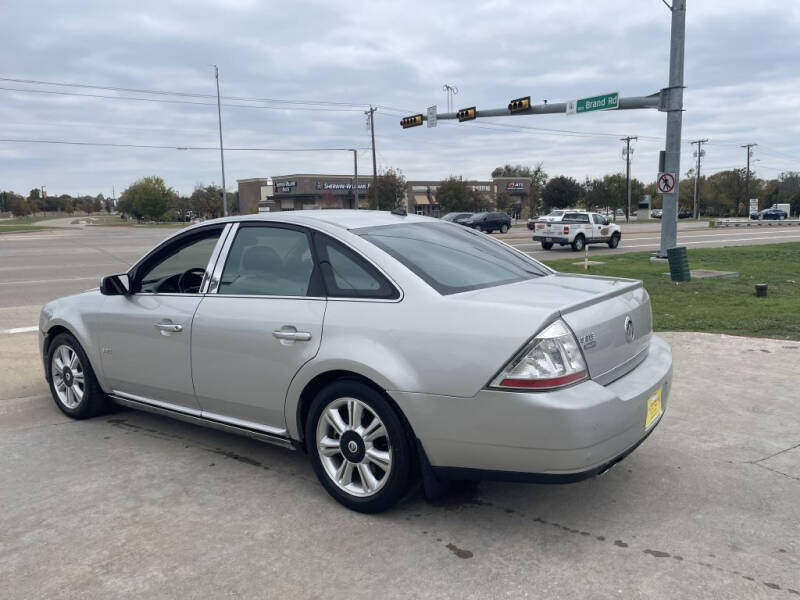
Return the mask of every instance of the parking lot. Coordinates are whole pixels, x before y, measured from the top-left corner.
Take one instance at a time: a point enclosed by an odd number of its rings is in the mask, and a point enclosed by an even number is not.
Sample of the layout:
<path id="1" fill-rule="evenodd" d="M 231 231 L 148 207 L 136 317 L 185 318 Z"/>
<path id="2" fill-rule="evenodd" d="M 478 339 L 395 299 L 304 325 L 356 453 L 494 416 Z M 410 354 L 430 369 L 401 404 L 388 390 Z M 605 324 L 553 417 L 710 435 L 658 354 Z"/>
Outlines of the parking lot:
<path id="1" fill-rule="evenodd" d="M 674 351 L 675 375 L 668 411 L 655 433 L 633 454 L 602 477 L 564 486 L 495 483 L 455 484 L 439 501 L 427 502 L 417 490 L 391 512 L 372 517 L 347 511 L 324 493 L 304 455 L 148 414 L 122 410 L 88 421 L 70 421 L 56 409 L 43 378 L 34 332 L 26 331 L 47 299 L 96 285 L 100 274 L 119 272 L 169 232 L 162 229 L 96 228 L 4 236 L 0 241 L 0 501 L 0 596 L 10 598 L 235 597 L 358 598 L 392 597 L 489 598 L 505 597 L 602 598 L 790 598 L 800 596 L 800 414 L 797 409 L 799 343 L 694 333 L 665 333 Z M 684 240 L 702 242 L 718 232 L 686 229 Z M 513 230 L 507 241 L 531 241 Z M 725 232 L 742 239 L 745 232 Z"/>

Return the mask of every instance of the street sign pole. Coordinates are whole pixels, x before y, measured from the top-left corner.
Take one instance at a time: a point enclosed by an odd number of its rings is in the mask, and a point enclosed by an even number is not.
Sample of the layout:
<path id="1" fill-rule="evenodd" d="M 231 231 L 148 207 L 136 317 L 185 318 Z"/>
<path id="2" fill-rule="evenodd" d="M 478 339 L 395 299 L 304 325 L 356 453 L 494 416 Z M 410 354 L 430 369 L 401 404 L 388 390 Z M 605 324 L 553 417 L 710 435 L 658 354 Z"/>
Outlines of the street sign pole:
<path id="1" fill-rule="evenodd" d="M 670 8 L 672 12 L 669 86 L 662 94 L 662 103 L 659 110 L 667 112 L 665 171 L 676 175 L 672 192 L 662 195 L 662 216 L 660 248 L 656 256 L 663 258 L 667 258 L 667 249 L 677 246 L 677 223 L 679 195 L 679 184 L 681 137 L 683 102 L 683 83 L 684 61 L 685 29 L 686 0 L 673 0 Z"/>

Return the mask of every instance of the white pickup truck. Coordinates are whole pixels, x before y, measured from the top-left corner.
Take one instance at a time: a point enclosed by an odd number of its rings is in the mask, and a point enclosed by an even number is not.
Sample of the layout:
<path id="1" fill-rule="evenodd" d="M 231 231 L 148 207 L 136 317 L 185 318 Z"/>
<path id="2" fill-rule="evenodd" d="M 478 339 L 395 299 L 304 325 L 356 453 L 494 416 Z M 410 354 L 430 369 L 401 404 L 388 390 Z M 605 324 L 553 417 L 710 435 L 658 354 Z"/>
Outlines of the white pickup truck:
<path id="1" fill-rule="evenodd" d="M 606 243 L 612 249 L 617 247 L 621 238 L 621 228 L 606 217 L 598 213 L 582 211 L 564 211 L 559 220 L 549 218 L 535 221 L 533 240 L 540 241 L 543 249 L 550 250 L 555 243 L 564 246 L 570 244 L 575 252 L 583 250 L 586 244 L 599 243 Z"/>

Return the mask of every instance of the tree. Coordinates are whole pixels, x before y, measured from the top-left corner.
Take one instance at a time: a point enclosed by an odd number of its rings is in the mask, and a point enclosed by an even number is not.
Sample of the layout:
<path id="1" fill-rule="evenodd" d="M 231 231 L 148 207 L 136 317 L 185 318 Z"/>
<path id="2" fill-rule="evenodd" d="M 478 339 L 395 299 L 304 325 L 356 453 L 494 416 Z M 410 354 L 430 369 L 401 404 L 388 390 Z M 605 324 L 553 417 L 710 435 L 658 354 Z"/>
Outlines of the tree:
<path id="1" fill-rule="evenodd" d="M 464 212 L 472 210 L 473 203 L 466 185 L 461 179 L 451 176 L 440 184 L 436 191 L 436 200 L 441 208 L 443 213 L 454 212 Z"/>
<path id="2" fill-rule="evenodd" d="M 525 177 L 527 178 L 532 176 L 533 172 L 529 167 L 521 165 L 513 165 L 508 164 L 494 169 L 491 174 L 491 178 L 500 177 Z M 539 167 L 542 166 L 540 162 Z"/>
<path id="3" fill-rule="evenodd" d="M 27 200 L 30 212 L 38 212 L 44 210 L 44 206 L 43 199 L 41 195 L 41 190 L 38 188 L 34 188 L 30 190 Z"/>
<path id="4" fill-rule="evenodd" d="M 497 193 L 495 200 L 495 206 L 498 211 L 506 212 L 513 202 L 511 198 L 505 191 L 501 191 Z"/>
<path id="5" fill-rule="evenodd" d="M 590 179 L 587 177 L 582 185 L 585 202 L 586 207 L 590 209 L 601 208 L 608 206 L 607 201 L 607 191 L 604 183 L 604 179 Z"/>
<path id="6" fill-rule="evenodd" d="M 200 216 L 208 218 L 216 218 L 222 216 L 223 212 L 221 187 L 212 184 L 207 186 L 197 185 L 191 195 L 192 209 L 196 216 Z"/>
<path id="7" fill-rule="evenodd" d="M 119 211 L 134 215 L 138 219 L 145 218 L 156 220 L 160 220 L 165 218 L 172 205 L 175 192 L 170 188 L 166 186 L 162 178 L 155 176 L 150 176 L 139 179 L 122 192 L 119 203 Z"/>
<path id="8" fill-rule="evenodd" d="M 5 209 L 10 212 L 15 216 L 25 216 L 31 214 L 32 210 L 30 205 L 26 198 L 13 192 L 6 192 Z"/>
<path id="9" fill-rule="evenodd" d="M 565 208 L 577 206 L 580 202 L 582 194 L 581 187 L 574 178 L 563 176 L 557 176 L 549 180 L 544 188 L 543 195 L 543 201 L 545 206 L 549 208 Z"/>
<path id="10" fill-rule="evenodd" d="M 406 180 L 401 171 L 388 168 L 377 176 L 375 186 L 370 186 L 367 193 L 367 198 L 370 209 L 377 210 L 392 210 L 403 204 L 406 192 Z"/>

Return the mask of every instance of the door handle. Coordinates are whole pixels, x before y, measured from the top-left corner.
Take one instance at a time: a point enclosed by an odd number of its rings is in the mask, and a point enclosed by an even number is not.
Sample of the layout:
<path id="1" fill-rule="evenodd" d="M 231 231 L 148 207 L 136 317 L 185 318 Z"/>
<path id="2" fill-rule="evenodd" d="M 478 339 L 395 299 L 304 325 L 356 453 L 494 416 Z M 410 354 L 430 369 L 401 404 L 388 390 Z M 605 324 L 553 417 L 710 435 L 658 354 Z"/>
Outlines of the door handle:
<path id="1" fill-rule="evenodd" d="M 282 329 L 273 331 L 272 333 L 274 337 L 281 340 L 300 341 L 307 341 L 311 340 L 312 336 L 311 332 L 299 331 L 293 328 L 282 328 Z"/>
<path id="2" fill-rule="evenodd" d="M 183 331 L 183 326 L 179 324 L 167 323 L 155 323 L 154 326 L 158 329 L 164 332 L 179 332 Z"/>

